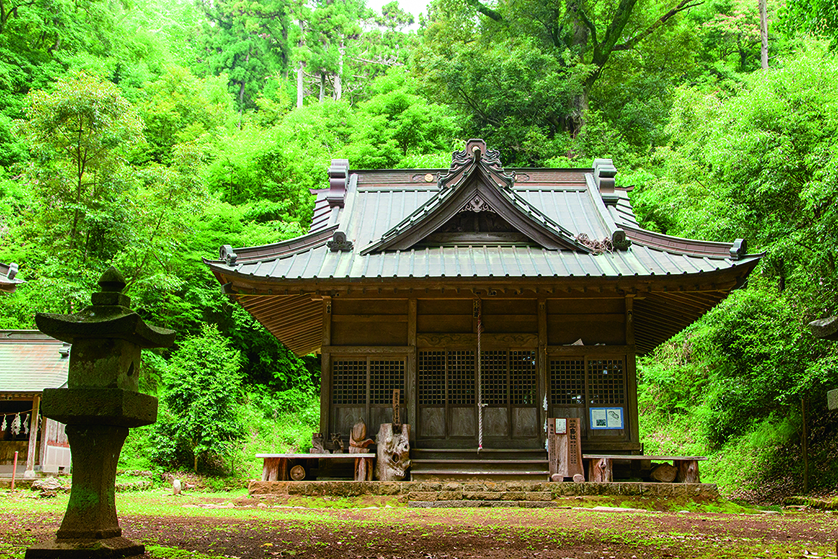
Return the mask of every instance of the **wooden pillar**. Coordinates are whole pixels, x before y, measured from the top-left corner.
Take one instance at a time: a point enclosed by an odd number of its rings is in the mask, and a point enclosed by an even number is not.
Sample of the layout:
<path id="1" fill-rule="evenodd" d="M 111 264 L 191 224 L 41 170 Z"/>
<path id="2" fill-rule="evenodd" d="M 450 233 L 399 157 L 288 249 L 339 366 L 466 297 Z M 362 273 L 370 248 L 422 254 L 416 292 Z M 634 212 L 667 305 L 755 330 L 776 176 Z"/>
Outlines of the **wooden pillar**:
<path id="1" fill-rule="evenodd" d="M 410 443 L 414 443 L 417 421 L 417 396 L 416 392 L 418 371 L 417 366 L 417 299 L 411 298 L 408 303 L 408 325 L 407 323 L 408 335 L 407 344 L 410 349 L 407 358 L 407 362 L 405 384 L 405 401 L 407 409 L 407 418 L 403 418 L 401 422 L 414 425 L 414 428 L 409 430 L 410 436 Z"/>
<path id="2" fill-rule="evenodd" d="M 537 403 L 539 411 L 538 418 L 541 434 L 541 441 L 543 445 L 547 439 L 548 434 L 546 429 L 549 409 L 548 392 L 548 373 L 547 350 L 548 339 L 547 334 L 547 321 L 546 300 L 538 300 L 538 348 L 536 364 L 537 364 L 537 382 L 538 394 Z"/>
<path id="3" fill-rule="evenodd" d="M 636 357 L 633 314 L 633 308 L 634 294 L 627 294 L 625 301 L 625 332 L 627 349 L 626 360 L 626 391 L 627 395 L 626 406 L 626 415 L 629 420 L 628 430 L 630 442 L 640 443 L 639 430 L 639 419 L 637 393 L 636 366 Z"/>
<path id="4" fill-rule="evenodd" d="M 320 401 L 320 430 L 325 440 L 329 440 L 330 432 L 330 424 L 332 393 L 332 379 L 330 353 L 324 350 L 321 355 L 321 378 Z M 323 330 L 322 347 L 329 347 L 331 344 L 331 332 L 332 304 L 331 297 L 323 297 Z"/>
<path id="5" fill-rule="evenodd" d="M 33 399 L 33 409 L 30 420 L 27 460 L 24 473 L 24 477 L 34 477 L 35 473 L 34 468 L 36 463 L 35 459 L 37 447 L 38 429 L 38 423 L 40 400 L 40 395 L 35 395 Z"/>

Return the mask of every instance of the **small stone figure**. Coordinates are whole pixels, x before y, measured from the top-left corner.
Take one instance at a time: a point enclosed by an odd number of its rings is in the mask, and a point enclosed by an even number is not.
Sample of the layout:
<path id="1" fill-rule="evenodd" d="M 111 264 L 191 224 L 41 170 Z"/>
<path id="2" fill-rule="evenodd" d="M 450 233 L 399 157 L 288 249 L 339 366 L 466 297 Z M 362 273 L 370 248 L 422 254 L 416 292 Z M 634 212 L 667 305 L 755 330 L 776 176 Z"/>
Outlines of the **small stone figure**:
<path id="1" fill-rule="evenodd" d="M 340 433 L 331 433 L 331 440 L 333 447 L 333 453 L 338 454 L 344 453 L 345 447 Z"/>
<path id="2" fill-rule="evenodd" d="M 329 454 L 329 452 L 324 446 L 324 438 L 322 433 L 312 433 L 312 446 L 310 450 L 310 454 Z"/>
<path id="3" fill-rule="evenodd" d="M 362 454 L 370 452 L 369 446 L 374 444 L 374 440 L 366 438 L 367 429 L 364 421 L 362 420 L 354 425 L 350 437 L 350 442 L 349 453 L 354 454 Z M 368 466 L 368 459 L 356 458 L 355 463 L 355 481 L 371 481 L 373 472 Z"/>
<path id="4" fill-rule="evenodd" d="M 376 475 L 380 481 L 400 481 L 406 477 L 406 472 L 410 465 L 409 453 L 410 449 L 409 439 L 410 429 L 409 424 L 402 424 L 399 429 L 395 430 L 393 424 L 384 422 L 381 426 L 377 439 L 377 454 Z"/>

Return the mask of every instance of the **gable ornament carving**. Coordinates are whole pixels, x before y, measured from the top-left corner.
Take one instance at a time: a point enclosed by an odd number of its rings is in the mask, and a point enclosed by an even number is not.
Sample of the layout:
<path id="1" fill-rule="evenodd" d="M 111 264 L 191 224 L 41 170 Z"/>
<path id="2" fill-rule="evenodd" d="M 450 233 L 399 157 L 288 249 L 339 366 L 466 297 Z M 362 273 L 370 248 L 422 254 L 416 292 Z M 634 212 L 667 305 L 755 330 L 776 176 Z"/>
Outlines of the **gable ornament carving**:
<path id="1" fill-rule="evenodd" d="M 496 213 L 494 209 L 484 200 L 479 195 L 475 195 L 471 200 L 466 203 L 460 211 L 463 212 L 487 212 Z"/>
<path id="2" fill-rule="evenodd" d="M 452 163 L 448 172 L 439 175 L 438 184 L 440 188 L 458 188 L 475 170 L 480 169 L 486 177 L 500 187 L 512 188 L 516 179 L 515 173 L 505 173 L 500 161 L 500 154 L 498 150 L 489 150 L 483 140 L 472 139 L 467 142 L 464 150 L 453 152 L 452 157 Z"/>

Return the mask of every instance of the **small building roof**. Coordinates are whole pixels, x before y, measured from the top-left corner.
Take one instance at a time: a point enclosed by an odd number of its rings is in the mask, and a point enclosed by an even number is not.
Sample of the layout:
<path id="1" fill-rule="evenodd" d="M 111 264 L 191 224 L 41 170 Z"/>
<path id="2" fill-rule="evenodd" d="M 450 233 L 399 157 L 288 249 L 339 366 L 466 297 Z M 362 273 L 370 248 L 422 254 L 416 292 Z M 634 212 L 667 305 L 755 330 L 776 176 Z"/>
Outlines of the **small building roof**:
<path id="1" fill-rule="evenodd" d="M 222 247 L 219 260 L 205 261 L 219 280 L 261 322 L 297 354 L 318 349 L 323 325 L 316 304 L 302 294 L 371 285 L 427 288 L 429 284 L 470 287 L 514 280 L 520 286 L 532 285 L 572 287 L 606 283 L 618 289 L 678 289 L 699 292 L 688 301 L 662 302 L 664 313 L 670 315 L 656 334 L 638 340 L 638 347 L 646 352 L 715 305 L 754 268 L 761 255 L 747 255 L 745 242 L 722 243 L 679 238 L 644 230 L 638 225 L 626 191 L 614 187 L 617 171 L 610 160 L 596 160 L 593 169 L 502 169 L 498 152 L 487 150 L 483 140 L 469 140 L 465 150 L 454 153 L 450 169 L 349 170 L 348 161 L 335 159 L 329 171 L 330 188 L 311 192 L 317 196 L 309 234 L 271 245 L 239 248 Z M 275 295 L 271 304 L 246 296 Z"/>
<path id="2" fill-rule="evenodd" d="M 27 396 L 40 393 L 46 388 L 58 388 L 67 383 L 69 362 L 69 345 L 48 336 L 36 330 L 0 330 L 0 396 L 20 395 Z"/>

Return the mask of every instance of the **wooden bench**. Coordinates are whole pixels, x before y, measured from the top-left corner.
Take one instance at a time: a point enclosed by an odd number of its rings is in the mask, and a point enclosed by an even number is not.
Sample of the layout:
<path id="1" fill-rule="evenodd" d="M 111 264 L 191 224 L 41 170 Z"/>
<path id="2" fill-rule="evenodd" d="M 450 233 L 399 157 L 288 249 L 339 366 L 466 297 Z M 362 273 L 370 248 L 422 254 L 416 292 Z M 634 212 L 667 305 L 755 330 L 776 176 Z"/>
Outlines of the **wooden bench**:
<path id="1" fill-rule="evenodd" d="M 351 461 L 362 460 L 366 461 L 366 472 L 372 472 L 376 455 L 372 453 L 308 454 L 299 453 L 295 454 L 256 454 L 256 458 L 263 458 L 263 466 L 262 481 L 285 481 L 290 480 L 299 481 L 305 478 L 306 470 L 316 465 L 318 460 L 338 460 Z M 306 461 L 306 469 L 299 464 L 291 465 L 297 461 Z M 299 465 L 300 469 L 295 468 Z"/>
<path id="2" fill-rule="evenodd" d="M 613 482 L 613 461 L 618 460 L 660 462 L 672 462 L 677 471 L 675 481 L 681 483 L 700 483 L 698 462 L 707 460 L 707 457 L 697 456 L 660 456 L 638 455 L 609 455 L 583 454 L 583 459 L 588 461 L 588 481 L 599 482 Z"/>

